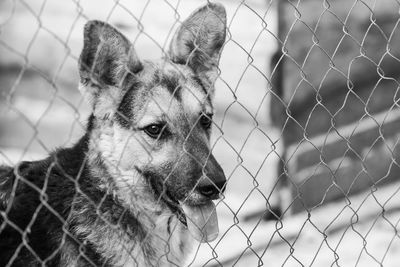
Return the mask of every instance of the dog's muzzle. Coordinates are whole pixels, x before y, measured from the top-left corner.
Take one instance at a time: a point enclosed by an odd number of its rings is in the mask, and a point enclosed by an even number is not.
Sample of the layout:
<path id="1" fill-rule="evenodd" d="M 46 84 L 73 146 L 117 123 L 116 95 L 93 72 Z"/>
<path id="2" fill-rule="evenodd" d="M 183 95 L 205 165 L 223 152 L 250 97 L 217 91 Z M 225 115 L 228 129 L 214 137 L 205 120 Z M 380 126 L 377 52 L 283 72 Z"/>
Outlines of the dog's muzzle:
<path id="1" fill-rule="evenodd" d="M 211 154 L 207 163 L 204 175 L 198 182 L 193 191 L 189 194 L 185 200 L 180 202 L 180 205 L 185 215 L 188 229 L 192 236 L 199 242 L 210 242 L 216 239 L 219 232 L 218 219 L 215 205 L 213 201 L 219 198 L 225 190 L 226 180 L 223 170 Z"/>
<path id="2" fill-rule="evenodd" d="M 148 179 L 157 195 L 160 195 L 162 199 L 177 216 L 183 225 L 187 226 L 188 230 L 195 239 L 200 242 L 209 242 L 215 240 L 219 234 L 218 220 L 216 211 L 216 207 L 213 201 L 219 198 L 225 190 L 226 180 L 223 170 L 213 156 L 209 155 L 205 161 L 204 165 L 199 167 L 195 172 L 179 172 L 177 167 L 172 173 L 167 183 L 155 174 L 147 175 Z M 194 184 L 185 186 L 175 182 L 176 180 L 183 181 L 192 181 Z M 202 175 L 198 178 L 194 177 L 196 173 Z M 193 177 L 182 177 L 186 174 Z M 181 177 L 178 179 L 174 178 Z"/>

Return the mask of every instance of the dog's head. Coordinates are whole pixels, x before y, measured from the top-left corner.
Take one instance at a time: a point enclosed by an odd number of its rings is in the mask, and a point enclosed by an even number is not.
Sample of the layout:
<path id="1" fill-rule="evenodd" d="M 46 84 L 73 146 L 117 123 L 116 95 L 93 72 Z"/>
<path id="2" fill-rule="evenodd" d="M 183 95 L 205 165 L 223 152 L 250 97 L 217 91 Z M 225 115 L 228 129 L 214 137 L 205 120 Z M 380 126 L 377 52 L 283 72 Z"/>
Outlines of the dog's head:
<path id="1" fill-rule="evenodd" d="M 108 24 L 100 21 L 91 21 L 86 24 L 84 32 L 84 45 L 80 60 L 80 87 L 93 108 L 91 130 L 95 136 L 95 145 L 103 161 L 114 167 L 109 172 L 115 172 L 116 186 L 122 190 L 129 189 L 133 193 L 144 180 L 152 189 L 158 199 L 167 205 L 187 222 L 189 229 L 196 238 L 203 241 L 209 241 L 215 238 L 218 230 L 216 223 L 215 207 L 211 200 L 217 199 L 224 189 L 226 181 L 223 171 L 211 152 L 210 139 L 213 111 L 212 101 L 215 81 L 218 75 L 218 64 L 221 50 L 225 40 L 226 30 L 226 16 L 224 8 L 217 4 L 209 4 L 196 11 L 182 23 L 172 40 L 169 51 L 164 59 L 158 62 L 150 62 L 139 59 L 132 45 L 124 35 Z"/>

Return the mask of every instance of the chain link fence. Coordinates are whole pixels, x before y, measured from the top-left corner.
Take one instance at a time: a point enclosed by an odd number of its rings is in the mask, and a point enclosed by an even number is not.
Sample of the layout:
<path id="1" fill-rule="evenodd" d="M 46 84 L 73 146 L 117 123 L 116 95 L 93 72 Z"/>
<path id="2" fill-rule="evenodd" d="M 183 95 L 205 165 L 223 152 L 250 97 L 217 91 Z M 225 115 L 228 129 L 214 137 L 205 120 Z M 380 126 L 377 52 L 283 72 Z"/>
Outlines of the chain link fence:
<path id="1" fill-rule="evenodd" d="M 399 109 L 400 43 L 398 25 L 400 21 L 400 3 L 395 0 L 332 0 L 268 1 L 260 0 L 236 1 L 220 0 L 227 10 L 227 35 L 221 56 L 214 100 L 215 113 L 211 141 L 212 152 L 224 170 L 227 181 L 227 188 L 221 200 L 215 201 L 220 231 L 216 241 L 197 244 L 183 266 L 400 266 L 400 237 L 398 232 L 400 217 L 399 149 L 400 117 Z M 91 110 L 77 89 L 79 80 L 78 63 L 83 44 L 83 28 L 86 21 L 95 19 L 108 22 L 130 38 L 140 59 L 155 60 L 165 56 L 175 31 L 193 11 L 208 2 L 199 0 L 96 1 L 88 0 L 55 1 L 51 0 L 3 0 L 0 5 L 0 164 L 13 167 L 19 162 L 43 159 L 57 147 L 70 147 L 84 134 Z M 4 266 L 18 266 L 18 255 L 24 248 L 37 257 L 42 265 L 51 266 L 51 257 L 55 257 L 58 248 L 45 260 L 29 247 L 29 234 L 41 209 L 53 210 L 43 189 L 33 186 L 40 196 L 40 207 L 29 219 L 26 229 L 20 229 L 21 243 Z M 1 192 L 0 244 L 1 248 L 7 248 L 5 229 L 16 226 L 3 207 L 7 194 Z M 0 181 L 0 192 L 7 184 L 3 177 Z M 7 167 L 0 167 L 0 176 L 8 171 Z M 81 250 L 82 258 L 89 252 Z"/>

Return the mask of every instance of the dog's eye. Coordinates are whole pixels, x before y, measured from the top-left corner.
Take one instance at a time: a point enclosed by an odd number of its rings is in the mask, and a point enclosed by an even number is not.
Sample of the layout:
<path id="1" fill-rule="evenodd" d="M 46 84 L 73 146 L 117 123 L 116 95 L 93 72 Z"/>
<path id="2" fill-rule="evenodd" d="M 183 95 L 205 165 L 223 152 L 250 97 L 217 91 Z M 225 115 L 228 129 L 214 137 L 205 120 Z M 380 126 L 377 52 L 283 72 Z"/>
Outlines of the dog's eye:
<path id="1" fill-rule="evenodd" d="M 210 129 L 212 124 L 212 115 L 210 114 L 202 114 L 200 120 L 200 124 L 201 124 L 203 128 L 208 129 Z"/>
<path id="2" fill-rule="evenodd" d="M 163 131 L 164 125 L 160 124 L 151 124 L 143 129 L 146 134 L 153 138 L 158 138 L 162 132 Z"/>

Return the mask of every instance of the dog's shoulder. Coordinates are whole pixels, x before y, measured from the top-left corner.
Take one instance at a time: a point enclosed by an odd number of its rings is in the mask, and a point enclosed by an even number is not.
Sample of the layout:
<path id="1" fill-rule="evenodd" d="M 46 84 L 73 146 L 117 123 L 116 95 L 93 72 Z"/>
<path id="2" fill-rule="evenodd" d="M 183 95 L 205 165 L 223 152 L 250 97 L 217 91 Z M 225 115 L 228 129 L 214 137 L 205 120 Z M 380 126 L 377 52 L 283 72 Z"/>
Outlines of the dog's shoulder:
<path id="1" fill-rule="evenodd" d="M 37 218 L 34 218 L 35 211 L 40 205 L 40 201 L 39 194 L 35 190 L 40 184 L 38 177 L 42 177 L 45 172 L 45 167 L 41 166 L 45 164 L 45 161 L 40 161 L 36 162 L 22 162 L 14 166 L 0 166 L 0 223 L 2 226 L 0 233 L 0 266 L 5 266 L 18 250 L 17 248 L 25 241 L 22 233 L 37 229 L 36 224 L 32 222 Z M 18 258 L 13 261 L 13 266 L 23 266 L 28 263 L 34 263 L 34 258 L 26 248 L 21 248 L 18 254 Z M 35 224 L 35 228 L 31 226 Z"/>
<path id="2" fill-rule="evenodd" d="M 13 167 L 9 166 L 0 166 L 0 210 L 6 210 L 9 204 L 14 205 L 14 201 L 10 204 L 11 197 L 17 201 L 20 192 L 25 192 L 28 184 L 32 186 L 37 186 L 42 179 L 36 179 L 42 177 L 45 172 L 46 166 L 45 161 L 29 162 L 25 161 L 20 163 Z"/>
<path id="3" fill-rule="evenodd" d="M 0 232 L 0 266 L 4 266 L 12 257 L 22 243 L 27 242 L 37 255 L 33 255 L 27 248 L 20 249 L 15 262 L 16 266 L 28 266 L 37 262 L 37 258 L 45 259 L 53 253 L 55 248 L 59 247 L 63 234 L 63 226 L 68 217 L 76 191 L 76 183 L 83 171 L 85 155 L 84 142 L 80 141 L 74 147 L 57 149 L 46 158 L 42 160 L 21 162 L 14 166 L 0 166 L 0 225 L 3 225 Z M 58 256 L 52 258 L 51 262 L 60 260 Z"/>
<path id="4" fill-rule="evenodd" d="M 15 177 L 15 175 L 13 171 L 14 170 L 12 167 L 6 166 L 0 166 L 0 210 L 4 210 L 5 209 L 7 205 L 12 191 L 12 187 Z"/>

